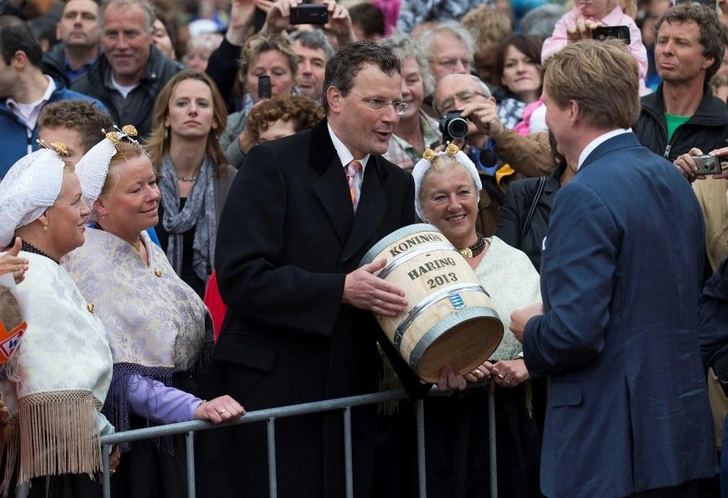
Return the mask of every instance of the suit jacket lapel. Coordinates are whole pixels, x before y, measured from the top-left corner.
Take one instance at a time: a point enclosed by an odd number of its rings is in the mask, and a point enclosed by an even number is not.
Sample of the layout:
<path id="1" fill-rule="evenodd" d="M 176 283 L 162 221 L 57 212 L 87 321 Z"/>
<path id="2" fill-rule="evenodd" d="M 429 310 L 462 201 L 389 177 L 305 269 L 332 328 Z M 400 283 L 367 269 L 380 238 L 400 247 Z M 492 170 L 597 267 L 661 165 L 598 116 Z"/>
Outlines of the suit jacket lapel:
<path id="1" fill-rule="evenodd" d="M 361 192 L 361 196 L 352 228 L 342 254 L 342 263 L 354 257 L 370 239 L 374 236 L 387 208 L 387 199 L 384 184 L 387 174 L 380 163 L 381 159 L 377 156 L 371 156 L 365 169 Z"/>
<path id="2" fill-rule="evenodd" d="M 354 215 L 349 191 L 344 170 L 336 152 L 328 132 L 326 121 L 325 119 L 311 130 L 309 164 L 321 176 L 313 185 L 314 194 L 318 199 L 330 220 L 342 247 L 347 243 L 354 219 Z"/>

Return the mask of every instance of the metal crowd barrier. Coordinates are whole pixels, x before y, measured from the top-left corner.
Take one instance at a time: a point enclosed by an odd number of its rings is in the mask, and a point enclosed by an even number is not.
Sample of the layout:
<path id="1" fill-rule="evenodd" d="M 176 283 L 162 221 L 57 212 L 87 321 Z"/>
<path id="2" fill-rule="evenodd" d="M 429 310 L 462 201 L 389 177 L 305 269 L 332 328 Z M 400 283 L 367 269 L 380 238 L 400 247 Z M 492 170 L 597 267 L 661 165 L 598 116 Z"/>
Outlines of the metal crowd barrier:
<path id="1" fill-rule="evenodd" d="M 385 401 L 405 399 L 408 397 L 403 388 L 389 391 L 286 406 L 249 412 L 233 424 L 217 425 L 204 421 L 194 421 L 170 424 L 116 433 L 101 437 L 103 464 L 103 472 L 102 481 L 104 498 L 111 498 L 109 460 L 112 445 L 180 434 L 186 434 L 188 489 L 188 498 L 196 498 L 195 485 L 194 432 L 238 425 L 265 421 L 267 425 L 267 437 L 270 498 L 277 498 L 277 485 L 275 443 L 275 423 L 277 419 L 326 411 L 341 410 L 344 418 L 344 441 L 346 498 L 353 498 L 353 477 L 351 427 L 351 407 L 378 403 Z M 418 490 L 420 498 L 426 498 L 426 473 L 424 411 L 424 400 L 416 400 Z M 494 395 L 489 393 L 488 407 L 489 419 L 490 484 L 492 498 L 497 498 L 497 481 Z M 28 493 L 27 484 L 17 487 L 16 498 L 26 498 Z M 435 385 L 429 395 L 448 395 L 449 391 L 440 393 Z M 467 387 L 483 386 L 486 384 L 478 383 Z"/>

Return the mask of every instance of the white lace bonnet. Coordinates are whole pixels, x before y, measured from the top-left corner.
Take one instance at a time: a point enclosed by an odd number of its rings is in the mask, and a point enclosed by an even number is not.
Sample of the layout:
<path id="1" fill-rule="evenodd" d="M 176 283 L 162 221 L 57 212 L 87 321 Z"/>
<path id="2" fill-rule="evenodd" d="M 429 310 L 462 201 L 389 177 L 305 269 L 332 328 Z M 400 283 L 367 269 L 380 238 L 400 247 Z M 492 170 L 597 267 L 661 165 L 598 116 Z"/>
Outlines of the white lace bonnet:
<path id="1" fill-rule="evenodd" d="M 14 233 L 17 228 L 27 225 L 39 218 L 57 199 L 62 188 L 64 162 L 56 151 L 44 148 L 23 157 L 13 165 L 0 183 L 0 248 L 5 248 L 12 242 Z"/>

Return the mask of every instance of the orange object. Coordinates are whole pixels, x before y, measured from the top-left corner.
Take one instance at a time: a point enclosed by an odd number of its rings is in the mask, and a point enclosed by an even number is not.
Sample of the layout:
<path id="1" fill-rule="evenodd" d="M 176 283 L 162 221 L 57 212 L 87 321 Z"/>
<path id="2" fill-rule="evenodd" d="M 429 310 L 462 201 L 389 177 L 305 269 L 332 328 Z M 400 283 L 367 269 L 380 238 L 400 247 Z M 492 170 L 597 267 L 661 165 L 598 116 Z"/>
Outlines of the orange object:
<path id="1" fill-rule="evenodd" d="M 0 321 L 0 364 L 3 364 L 10 360 L 10 359 L 19 346 L 21 341 L 19 341 L 27 328 L 27 323 L 24 321 L 8 332 L 4 325 Z"/>

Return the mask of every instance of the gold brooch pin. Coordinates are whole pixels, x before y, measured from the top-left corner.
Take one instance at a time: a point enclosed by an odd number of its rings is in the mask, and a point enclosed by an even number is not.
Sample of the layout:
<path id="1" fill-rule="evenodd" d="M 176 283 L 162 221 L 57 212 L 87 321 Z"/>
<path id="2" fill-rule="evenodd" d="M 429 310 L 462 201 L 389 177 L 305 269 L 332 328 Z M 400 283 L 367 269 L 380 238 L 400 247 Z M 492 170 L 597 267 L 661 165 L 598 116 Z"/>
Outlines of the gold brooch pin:
<path id="1" fill-rule="evenodd" d="M 436 155 L 436 153 L 431 149 L 428 148 L 424 151 L 423 156 L 423 157 L 425 160 L 432 161 Z"/>
<path id="2" fill-rule="evenodd" d="M 154 272 L 157 277 L 162 277 L 162 271 L 160 269 L 156 269 Z"/>
<path id="3" fill-rule="evenodd" d="M 126 125 L 122 127 L 121 131 L 126 135 L 130 137 L 134 137 L 138 135 L 138 133 L 136 129 L 133 125 Z"/>
<path id="4" fill-rule="evenodd" d="M 94 311 L 95 307 L 93 303 L 87 303 L 87 309 L 90 313 L 94 313 Z"/>
<path id="5" fill-rule="evenodd" d="M 460 150 L 455 144 L 451 143 L 446 147 L 446 152 L 450 157 L 454 157 Z"/>

